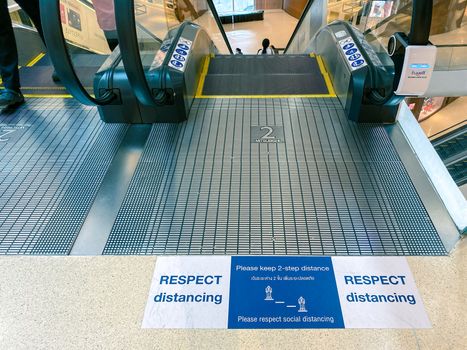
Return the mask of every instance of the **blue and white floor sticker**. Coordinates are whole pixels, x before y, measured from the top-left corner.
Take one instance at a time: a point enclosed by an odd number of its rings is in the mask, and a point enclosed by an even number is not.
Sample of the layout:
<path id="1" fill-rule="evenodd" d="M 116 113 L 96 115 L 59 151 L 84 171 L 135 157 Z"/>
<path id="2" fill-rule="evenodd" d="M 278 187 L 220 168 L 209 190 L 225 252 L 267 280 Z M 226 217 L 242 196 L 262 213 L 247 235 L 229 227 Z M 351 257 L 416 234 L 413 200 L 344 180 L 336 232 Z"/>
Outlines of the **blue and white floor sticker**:
<path id="1" fill-rule="evenodd" d="M 337 289 L 330 257 L 252 257 L 232 257 L 229 308 L 229 317 L 228 328 L 340 328 L 344 327 Z"/>
<path id="2" fill-rule="evenodd" d="M 324 257 L 270 256 L 214 256 L 210 257 L 192 256 L 158 257 L 143 320 L 143 328 L 227 328 L 231 329 L 286 328 L 427 328 L 431 327 L 405 257 Z"/>

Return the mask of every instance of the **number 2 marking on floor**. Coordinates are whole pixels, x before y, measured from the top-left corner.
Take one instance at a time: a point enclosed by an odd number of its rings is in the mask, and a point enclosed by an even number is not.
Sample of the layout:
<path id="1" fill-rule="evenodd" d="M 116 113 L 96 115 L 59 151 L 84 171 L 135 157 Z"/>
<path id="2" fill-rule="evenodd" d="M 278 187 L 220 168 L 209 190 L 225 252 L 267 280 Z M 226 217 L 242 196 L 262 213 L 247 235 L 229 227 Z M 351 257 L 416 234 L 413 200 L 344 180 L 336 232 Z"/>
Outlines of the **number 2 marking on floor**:
<path id="1" fill-rule="evenodd" d="M 12 133 L 16 131 L 17 130 L 3 130 L 1 134 L 0 135 L 0 140 L 1 142 L 5 142 L 9 140 L 9 138 L 4 138 L 4 136 L 5 136 Z"/>
<path id="2" fill-rule="evenodd" d="M 273 132 L 273 128 L 272 128 L 268 126 L 263 126 L 265 127 L 261 127 L 260 130 L 268 130 L 266 134 L 260 138 L 264 139 L 275 139 L 275 136 L 270 136 Z"/>

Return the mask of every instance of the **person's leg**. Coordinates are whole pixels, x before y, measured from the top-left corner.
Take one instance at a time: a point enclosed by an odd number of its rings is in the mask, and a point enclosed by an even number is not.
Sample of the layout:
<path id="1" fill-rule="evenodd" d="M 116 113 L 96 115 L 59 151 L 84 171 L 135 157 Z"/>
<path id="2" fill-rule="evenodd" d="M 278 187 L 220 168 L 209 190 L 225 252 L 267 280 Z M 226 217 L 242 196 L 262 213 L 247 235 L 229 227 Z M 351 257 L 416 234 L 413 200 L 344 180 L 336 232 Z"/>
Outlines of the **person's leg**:
<path id="1" fill-rule="evenodd" d="M 43 42 L 45 43 L 43 35 L 41 20 L 40 15 L 39 0 L 15 0 L 18 4 L 26 13 L 30 18 L 34 24 Z"/>
<path id="2" fill-rule="evenodd" d="M 18 66 L 18 54 L 14 34 L 6 0 L 0 0 L 0 72 L 5 89 L 9 89 L 18 92 L 20 91 L 20 86 Z"/>
<path id="3" fill-rule="evenodd" d="M 34 24 L 45 46 L 45 42 L 43 34 L 40 12 L 39 0 L 15 0 L 18 4 L 26 13 L 30 18 Z M 55 82 L 59 82 L 60 78 L 54 70 L 52 74 L 52 80 Z"/>

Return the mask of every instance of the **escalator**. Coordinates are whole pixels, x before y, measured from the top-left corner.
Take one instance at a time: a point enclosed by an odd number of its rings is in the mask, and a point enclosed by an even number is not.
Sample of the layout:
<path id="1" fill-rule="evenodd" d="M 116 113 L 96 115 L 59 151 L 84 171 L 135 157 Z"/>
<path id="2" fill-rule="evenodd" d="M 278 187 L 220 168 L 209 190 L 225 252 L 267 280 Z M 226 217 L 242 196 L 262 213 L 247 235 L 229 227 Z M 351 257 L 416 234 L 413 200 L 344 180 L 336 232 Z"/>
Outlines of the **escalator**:
<path id="1" fill-rule="evenodd" d="M 61 25 L 58 15 L 51 21 L 45 35 L 54 64 L 68 89 L 84 107 L 73 101 L 59 101 L 46 107 L 39 101 L 19 110 L 10 121 L 10 140 L 0 145 L 6 153 L 0 161 L 7 171 L 0 174 L 0 188 L 9 194 L 0 200 L 0 252 L 6 254 L 192 254 L 445 255 L 458 238 L 459 230 L 423 170 L 400 123 L 396 122 L 399 99 L 392 94 L 394 67 L 384 53 L 366 44 L 358 30 L 345 23 L 337 22 L 318 30 L 305 46 L 312 48 L 279 56 L 232 56 L 228 42 L 218 45 L 226 37 L 210 2 L 196 5 L 203 9 L 196 20 L 167 28 L 160 42 L 137 31 L 141 9 L 134 1 L 117 1 L 116 21 L 120 45 L 93 77 L 94 95 L 86 90 L 69 57 L 67 47 L 55 37 Z M 58 2 L 42 1 L 47 13 L 57 12 Z M 207 33 L 200 24 L 203 20 L 218 29 Z"/>
<path id="2" fill-rule="evenodd" d="M 226 55 L 217 55 L 207 62 L 208 68 L 205 76 L 202 76 L 203 82 L 201 88 L 201 95 L 196 97 L 219 96 L 271 96 L 292 95 L 306 97 L 324 97 L 329 96 L 332 85 L 326 86 L 325 71 L 321 71 L 319 57 L 307 55 Z"/>
<path id="3" fill-rule="evenodd" d="M 459 187 L 467 183 L 467 123 L 465 122 L 461 125 L 455 126 L 448 131 L 441 134 L 434 135 L 431 139 L 432 144 L 447 168 L 453 179 Z"/>

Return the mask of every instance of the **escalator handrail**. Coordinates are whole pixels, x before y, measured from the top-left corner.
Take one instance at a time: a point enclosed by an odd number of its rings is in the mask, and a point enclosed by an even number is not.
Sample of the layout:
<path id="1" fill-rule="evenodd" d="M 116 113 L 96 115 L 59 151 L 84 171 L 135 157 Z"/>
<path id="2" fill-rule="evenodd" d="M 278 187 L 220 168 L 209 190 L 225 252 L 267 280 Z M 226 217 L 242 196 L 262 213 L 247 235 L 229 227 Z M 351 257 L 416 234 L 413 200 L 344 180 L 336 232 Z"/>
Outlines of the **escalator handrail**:
<path id="1" fill-rule="evenodd" d="M 95 98 L 90 95 L 83 86 L 75 71 L 71 58 L 69 54 L 63 32 L 60 14 L 60 1 L 40 0 L 40 10 L 43 26 L 43 30 L 46 47 L 55 69 L 63 84 L 67 89 L 71 95 L 75 97 L 78 101 L 86 105 L 104 105 L 110 103 L 115 97 L 111 91 L 107 91 L 102 97 Z"/>
<path id="2" fill-rule="evenodd" d="M 208 5 L 216 22 L 219 29 L 226 45 L 231 55 L 232 53 L 233 55 L 233 51 L 231 47 L 230 43 L 226 34 L 223 26 L 220 20 L 220 18 L 216 8 L 212 0 L 207 0 Z"/>
<path id="3" fill-rule="evenodd" d="M 126 74 L 134 93 L 140 102 L 148 106 L 156 106 L 155 102 L 146 78 L 140 54 L 139 45 L 136 29 L 136 22 L 134 12 L 134 0 L 120 1 L 122 0 L 114 0 L 116 26 L 119 40 L 120 50 Z"/>
<path id="4" fill-rule="evenodd" d="M 286 53 L 291 45 L 302 24 L 310 9 L 314 2 L 314 0 L 308 0 L 308 1 L 305 7 L 293 32 L 292 35 L 289 40 L 284 51 L 284 53 Z"/>
<path id="5" fill-rule="evenodd" d="M 413 0 L 411 23 L 410 31 L 408 35 L 408 41 L 409 45 L 429 45 L 429 40 L 430 30 L 432 18 L 433 0 Z"/>
<path id="6" fill-rule="evenodd" d="M 436 44 L 435 46 L 438 48 L 452 48 L 463 47 L 467 47 L 467 44 L 439 44 L 441 45 Z"/>
<path id="7" fill-rule="evenodd" d="M 122 0 L 114 0 L 116 26 L 119 39 L 120 49 L 122 59 L 127 77 L 135 95 L 140 103 L 149 106 L 159 106 L 163 104 L 158 97 L 153 94 L 153 91 L 149 85 L 142 63 L 136 31 L 137 24 L 134 14 L 134 8 L 135 4 L 134 0 L 120 1 Z M 160 85 L 158 89 L 155 89 L 157 93 L 165 93 L 168 65 L 174 51 L 177 43 L 186 25 L 192 22 L 183 22 L 178 29 L 176 34 L 161 66 L 160 73 Z M 230 53 L 233 53 L 228 41 L 213 4 L 211 0 L 207 0 L 210 8 L 222 34 Z"/>

